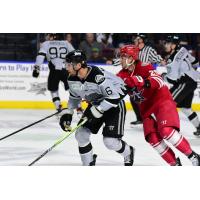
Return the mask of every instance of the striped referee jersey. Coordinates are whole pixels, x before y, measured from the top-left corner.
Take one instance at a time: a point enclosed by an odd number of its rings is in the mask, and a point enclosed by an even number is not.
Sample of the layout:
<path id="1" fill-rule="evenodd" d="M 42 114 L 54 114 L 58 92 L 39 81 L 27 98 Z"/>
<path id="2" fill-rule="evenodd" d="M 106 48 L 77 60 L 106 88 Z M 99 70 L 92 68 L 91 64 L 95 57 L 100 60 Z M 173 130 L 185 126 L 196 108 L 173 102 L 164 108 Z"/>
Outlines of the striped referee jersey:
<path id="1" fill-rule="evenodd" d="M 163 60 L 161 56 L 157 54 L 156 50 L 150 46 L 145 45 L 139 52 L 139 58 L 142 62 L 147 63 L 151 63 L 151 64 L 155 63 L 159 63 Z"/>

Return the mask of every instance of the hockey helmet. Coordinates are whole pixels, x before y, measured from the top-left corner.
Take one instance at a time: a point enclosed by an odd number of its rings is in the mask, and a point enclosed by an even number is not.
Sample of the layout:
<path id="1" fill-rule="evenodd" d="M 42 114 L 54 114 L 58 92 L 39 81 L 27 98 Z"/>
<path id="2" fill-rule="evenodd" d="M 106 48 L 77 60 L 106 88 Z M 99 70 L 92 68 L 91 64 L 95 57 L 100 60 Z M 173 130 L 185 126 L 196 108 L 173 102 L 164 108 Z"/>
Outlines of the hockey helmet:
<path id="1" fill-rule="evenodd" d="M 180 41 L 180 39 L 178 35 L 168 35 L 166 39 L 167 44 L 168 43 L 172 43 L 176 45 L 179 45 Z"/>
<path id="2" fill-rule="evenodd" d="M 76 50 L 69 52 L 66 56 L 66 62 L 70 63 L 74 63 L 78 64 L 76 63 L 81 63 L 82 67 L 83 67 L 87 66 L 86 61 L 87 61 L 86 56 L 84 52 L 80 50 Z"/>
<path id="3" fill-rule="evenodd" d="M 131 56 L 134 60 L 138 60 L 139 58 L 139 48 L 135 45 L 126 45 L 120 48 L 120 56 L 126 55 Z"/>
<path id="4" fill-rule="evenodd" d="M 143 33 L 138 33 L 137 36 L 137 38 L 141 38 L 145 44 L 147 41 L 147 35 Z"/>

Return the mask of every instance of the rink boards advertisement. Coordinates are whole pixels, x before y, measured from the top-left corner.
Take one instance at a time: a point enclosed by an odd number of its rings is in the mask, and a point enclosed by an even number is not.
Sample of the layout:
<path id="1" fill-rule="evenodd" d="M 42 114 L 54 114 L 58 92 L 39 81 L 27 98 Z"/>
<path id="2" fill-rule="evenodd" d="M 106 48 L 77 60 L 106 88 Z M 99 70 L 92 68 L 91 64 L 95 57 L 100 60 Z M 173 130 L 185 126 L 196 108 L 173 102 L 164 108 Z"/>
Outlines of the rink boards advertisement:
<path id="1" fill-rule="evenodd" d="M 55 108 L 51 100 L 51 95 L 47 88 L 47 82 L 49 70 L 47 64 L 43 64 L 40 69 L 40 76 L 37 78 L 33 78 L 32 74 L 34 63 L 29 62 L 11 62 L 5 61 L 7 62 L 0 62 L 0 108 L 40 108 L 38 109 L 45 108 Z M 195 95 L 193 101 L 193 108 L 196 110 L 200 110 L 200 84 L 198 84 L 198 88 L 195 92 Z M 59 92 L 62 103 L 66 106 L 66 102 L 68 98 L 68 92 L 65 91 L 62 81 L 59 86 Z M 97 65 L 115 74 L 119 71 L 121 67 L 112 66 L 108 65 Z M 130 103 L 127 95 L 125 98 L 127 108 L 130 109 Z M 162 72 L 165 71 L 164 67 L 157 67 L 158 72 Z"/>

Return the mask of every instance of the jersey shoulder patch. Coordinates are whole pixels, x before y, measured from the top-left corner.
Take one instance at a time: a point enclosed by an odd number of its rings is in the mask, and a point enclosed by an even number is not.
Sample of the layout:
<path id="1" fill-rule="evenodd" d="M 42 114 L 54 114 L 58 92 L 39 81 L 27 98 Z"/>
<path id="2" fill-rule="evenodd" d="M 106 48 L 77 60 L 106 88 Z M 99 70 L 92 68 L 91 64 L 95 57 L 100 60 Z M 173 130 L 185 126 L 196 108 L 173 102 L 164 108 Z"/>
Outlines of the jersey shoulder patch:
<path id="1" fill-rule="evenodd" d="M 103 81 L 104 83 L 105 77 L 103 75 L 99 74 L 100 75 L 96 75 L 95 78 L 96 83 L 101 84 Z"/>
<path id="2" fill-rule="evenodd" d="M 87 78 L 86 81 L 95 83 L 100 84 L 103 82 L 104 82 L 105 78 L 104 74 L 101 69 L 95 66 L 91 66 L 91 70 L 90 73 Z"/>

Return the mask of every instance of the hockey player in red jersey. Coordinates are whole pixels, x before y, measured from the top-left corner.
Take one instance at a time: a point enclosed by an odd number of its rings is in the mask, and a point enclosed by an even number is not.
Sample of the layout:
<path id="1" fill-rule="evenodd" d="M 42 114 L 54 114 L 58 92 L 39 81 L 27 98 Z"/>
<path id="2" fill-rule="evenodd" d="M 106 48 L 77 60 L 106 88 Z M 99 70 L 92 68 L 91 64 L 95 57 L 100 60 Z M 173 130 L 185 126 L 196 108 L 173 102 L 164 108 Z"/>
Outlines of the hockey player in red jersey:
<path id="1" fill-rule="evenodd" d="M 156 73 L 152 65 L 143 63 L 138 59 L 139 50 L 136 46 L 132 45 L 126 45 L 120 49 L 120 56 L 122 65 L 122 69 L 117 75 L 123 79 L 129 89 L 129 95 L 133 96 L 134 100 L 138 102 L 143 122 L 144 133 L 145 139 L 160 155 L 169 165 L 173 166 L 177 165 L 181 165 L 179 158 L 176 158 L 175 154 L 165 141 L 167 141 L 173 145 L 177 149 L 188 157 L 191 161 L 194 166 L 200 166 L 200 156 L 192 150 L 190 145 L 188 141 L 179 133 L 180 127 L 180 122 L 175 102 L 173 100 L 168 88 L 165 84 L 160 75 Z"/>

